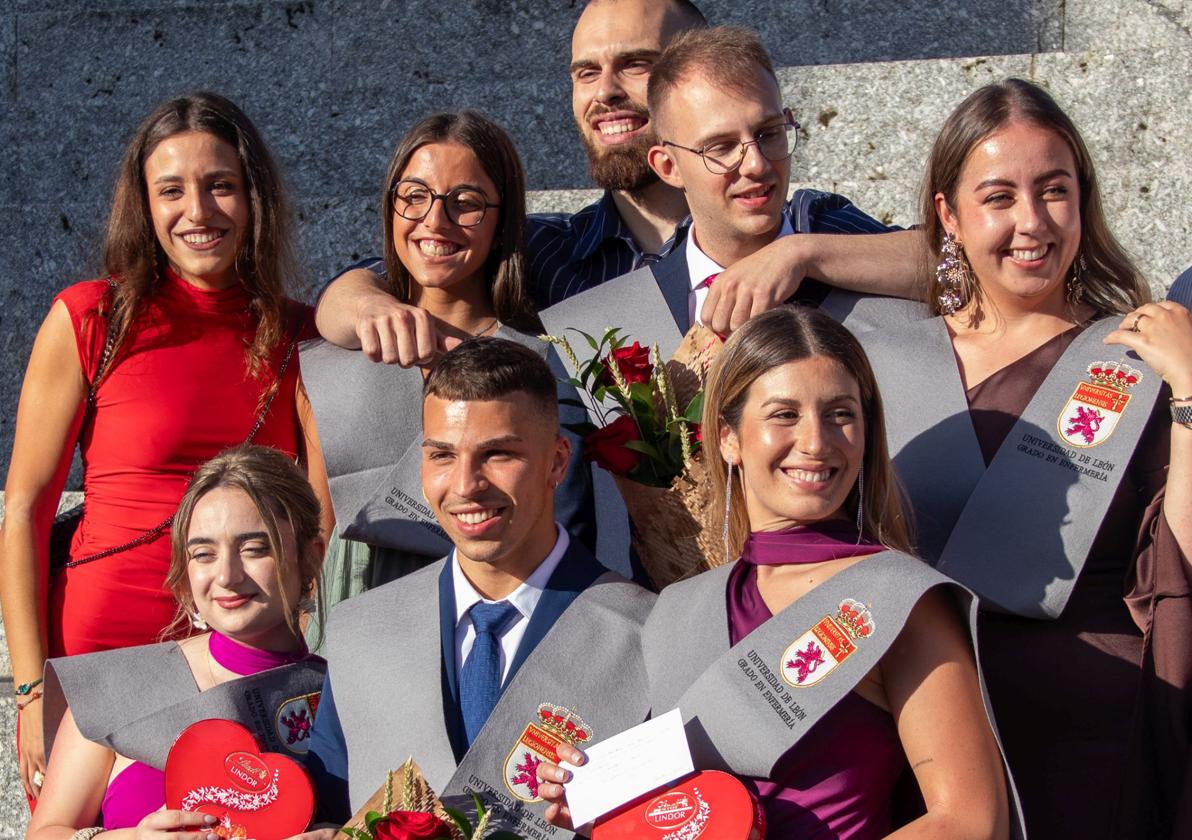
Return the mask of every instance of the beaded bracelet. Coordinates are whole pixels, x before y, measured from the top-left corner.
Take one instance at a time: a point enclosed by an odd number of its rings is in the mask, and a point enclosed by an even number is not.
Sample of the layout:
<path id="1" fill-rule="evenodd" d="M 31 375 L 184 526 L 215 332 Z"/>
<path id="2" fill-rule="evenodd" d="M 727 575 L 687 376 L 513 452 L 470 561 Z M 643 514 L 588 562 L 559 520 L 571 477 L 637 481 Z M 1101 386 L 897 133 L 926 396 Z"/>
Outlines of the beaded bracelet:
<path id="1" fill-rule="evenodd" d="M 71 840 L 91 840 L 100 834 L 106 832 L 102 826 L 95 826 L 80 829 L 72 835 Z"/>
<path id="2" fill-rule="evenodd" d="M 43 694 L 41 691 L 33 691 L 24 702 L 17 702 L 16 705 L 17 710 L 20 711 L 37 700 L 42 698 Z"/>

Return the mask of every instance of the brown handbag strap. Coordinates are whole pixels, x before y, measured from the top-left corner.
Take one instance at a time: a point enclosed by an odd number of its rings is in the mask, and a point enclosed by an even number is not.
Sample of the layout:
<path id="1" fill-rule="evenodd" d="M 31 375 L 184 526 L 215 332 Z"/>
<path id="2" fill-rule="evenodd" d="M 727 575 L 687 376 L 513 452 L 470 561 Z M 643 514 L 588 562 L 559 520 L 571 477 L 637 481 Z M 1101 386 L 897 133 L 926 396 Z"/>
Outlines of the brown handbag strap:
<path id="1" fill-rule="evenodd" d="M 70 568 L 96 561 L 153 541 L 172 526 L 174 515 L 173 513 L 164 520 L 132 540 L 91 555 L 65 562 L 62 568 Z M 256 419 L 243 444 L 251 444 L 264 423 L 275 398 L 280 391 L 280 385 L 284 378 L 298 342 L 297 332 L 288 347 L 280 365 L 276 379 L 277 388 L 273 389 Z M 88 400 L 94 400 L 94 386 Z M 109 349 L 105 346 L 105 358 Z"/>

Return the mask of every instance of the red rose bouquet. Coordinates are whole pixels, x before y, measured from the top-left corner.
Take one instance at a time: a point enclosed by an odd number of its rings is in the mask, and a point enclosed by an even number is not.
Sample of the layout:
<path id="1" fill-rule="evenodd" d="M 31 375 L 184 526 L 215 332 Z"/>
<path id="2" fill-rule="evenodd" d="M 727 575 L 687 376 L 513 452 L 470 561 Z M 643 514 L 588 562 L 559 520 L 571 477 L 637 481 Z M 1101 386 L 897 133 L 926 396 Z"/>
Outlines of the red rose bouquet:
<path id="1" fill-rule="evenodd" d="M 341 831 L 353 840 L 525 840 L 518 835 L 508 831 L 488 832 L 489 815 L 479 797 L 473 796 L 477 812 L 477 822 L 475 826 L 458 810 L 444 806 L 427 783 L 411 758 L 401 767 L 402 787 L 401 804 L 395 808 L 394 772 L 389 773 L 385 783 Z"/>
<path id="2" fill-rule="evenodd" d="M 580 361 L 570 341 L 564 336 L 541 336 L 555 346 L 575 371 L 568 381 L 584 398 L 590 421 L 567 426 L 582 437 L 584 457 L 614 475 L 634 525 L 632 540 L 634 548 L 655 585 L 659 587 L 724 562 L 718 538 L 705 524 L 710 497 L 700 454 L 703 384 L 708 366 L 722 342 L 706 328 L 696 325 L 684 338 L 673 359 L 663 363 L 657 346 L 645 347 L 622 336 L 618 328 L 609 328 L 599 339 L 575 329 L 593 352 L 586 361 Z"/>

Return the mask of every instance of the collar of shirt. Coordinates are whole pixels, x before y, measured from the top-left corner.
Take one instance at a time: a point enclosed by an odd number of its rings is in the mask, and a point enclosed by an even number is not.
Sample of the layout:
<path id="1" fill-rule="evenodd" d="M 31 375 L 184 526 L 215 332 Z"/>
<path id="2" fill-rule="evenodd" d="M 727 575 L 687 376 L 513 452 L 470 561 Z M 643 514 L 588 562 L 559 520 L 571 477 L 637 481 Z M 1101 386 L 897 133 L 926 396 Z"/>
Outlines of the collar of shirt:
<path id="1" fill-rule="evenodd" d="M 686 256 L 689 273 L 689 282 L 692 293 L 696 293 L 708 278 L 725 270 L 725 267 L 718 264 L 703 252 L 697 244 L 694 225 L 688 231 L 686 242 Z M 794 228 L 788 215 L 783 213 L 782 227 L 775 239 L 794 234 Z"/>
<path id="2" fill-rule="evenodd" d="M 517 609 L 523 619 L 530 619 L 550 578 L 559 564 L 569 545 L 570 538 L 568 532 L 556 522 L 558 536 L 554 547 L 529 577 L 511 593 L 499 601 L 507 601 Z M 467 616 L 468 610 L 477 602 L 497 603 L 486 599 L 476 590 L 463 572 L 455 551 L 452 555 L 457 634 Z"/>
<path id="3" fill-rule="evenodd" d="M 572 260 L 577 262 L 591 258 L 608 239 L 621 240 L 633 254 L 635 268 L 642 265 L 644 254 L 621 217 L 615 203 L 612 191 L 606 190 L 600 201 L 589 207 L 591 213 L 579 212 L 572 218 L 576 228 L 576 238 L 572 253 Z M 656 257 L 660 259 L 671 252 L 690 224 L 690 217 L 680 222 L 670 237 L 662 245 Z"/>

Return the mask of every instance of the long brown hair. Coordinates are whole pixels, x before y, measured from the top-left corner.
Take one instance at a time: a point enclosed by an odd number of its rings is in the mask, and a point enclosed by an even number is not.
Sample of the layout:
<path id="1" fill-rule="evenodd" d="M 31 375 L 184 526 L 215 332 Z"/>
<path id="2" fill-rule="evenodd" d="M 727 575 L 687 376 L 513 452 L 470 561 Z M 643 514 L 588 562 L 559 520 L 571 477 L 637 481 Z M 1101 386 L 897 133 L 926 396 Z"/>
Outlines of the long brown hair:
<path id="1" fill-rule="evenodd" d="M 1015 119 L 1055 132 L 1067 143 L 1074 157 L 1080 193 L 1081 239 L 1078 252 L 1087 264 L 1082 276 L 1084 291 L 1082 299 L 1103 315 L 1123 314 L 1150 300 L 1150 291 L 1136 267 L 1110 231 L 1104 215 L 1098 182 L 1091 156 L 1077 127 L 1049 94 L 1036 85 L 1015 77 L 985 86 L 968 96 L 946 119 L 929 155 L 921 198 L 921 212 L 931 280 L 926 300 L 934 314 L 940 314 L 938 300 L 941 290 L 933 274 L 945 232 L 937 214 L 934 196 L 942 193 L 949 207 L 954 208 L 960 176 L 971 149 Z"/>
<path id="2" fill-rule="evenodd" d="M 269 367 L 269 358 L 286 331 L 286 279 L 293 275 L 289 208 L 280 174 L 256 127 L 236 105 L 216 93 L 200 92 L 163 102 L 142 122 L 126 148 L 118 172 L 104 239 L 103 256 L 105 271 L 120 281 L 107 314 L 113 352 L 103 370 L 97 371 L 96 382 L 110 370 L 146 300 L 155 292 L 166 258 L 153 230 L 144 171 L 146 160 L 163 140 L 184 132 L 204 132 L 226 142 L 237 152 L 249 201 L 250 233 L 240 244 L 236 259 L 237 275 L 250 296 L 257 323 L 255 335 L 246 352 L 249 374 L 260 377 Z"/>
<path id="3" fill-rule="evenodd" d="M 240 489 L 250 498 L 265 524 L 276 569 L 278 588 L 289 628 L 296 638 L 301 635 L 298 619 L 301 604 L 290 604 L 285 593 L 286 575 L 298 574 L 303 599 L 318 596 L 321 590 L 318 584 L 323 558 L 315 543 L 319 533 L 320 504 L 304 472 L 280 451 L 265 446 L 241 445 L 225 451 L 203 464 L 191 479 L 175 514 L 171 531 L 171 561 L 166 583 L 180 607 L 174 621 L 163 636 L 182 635 L 194 606 L 188 575 L 187 540 L 195 506 L 205 495 L 220 487 Z M 298 551 L 298 557 L 284 557 L 278 527 L 281 522 L 287 523 L 293 531 Z"/>
<path id="4" fill-rule="evenodd" d="M 398 258 L 395 250 L 393 218 L 395 210 L 393 191 L 415 152 L 427 144 L 451 142 L 459 144 L 471 150 L 498 191 L 499 223 L 486 269 L 490 284 L 489 289 L 496 316 L 503 323 L 523 331 L 540 332 L 541 326 L 528 292 L 524 260 L 525 219 L 525 178 L 522 165 L 513 142 L 502 128 L 478 111 L 464 110 L 457 113 L 437 113 L 425 118 L 412 127 L 398 143 L 387 170 L 381 202 L 385 268 L 391 293 L 400 301 L 408 303 L 412 297 L 412 276 Z"/>
<path id="5" fill-rule="evenodd" d="M 884 546 L 909 553 L 913 552 L 909 516 L 888 454 L 883 405 L 871 366 L 861 346 L 849 331 L 828 316 L 816 310 L 784 305 L 751 319 L 730 337 L 714 362 L 706 383 L 702 434 L 705 450 L 705 462 L 713 494 L 713 511 L 724 509 L 727 467 L 717 448 L 723 426 L 739 432 L 743 409 L 753 382 L 777 366 L 815 356 L 825 356 L 838 362 L 858 382 L 864 428 L 863 478 L 864 482 L 862 533 Z M 729 525 L 729 556 L 738 556 L 751 529 L 746 508 L 741 474 L 738 470 L 732 479 Z M 860 496 L 854 487 L 844 504 L 855 515 Z"/>

